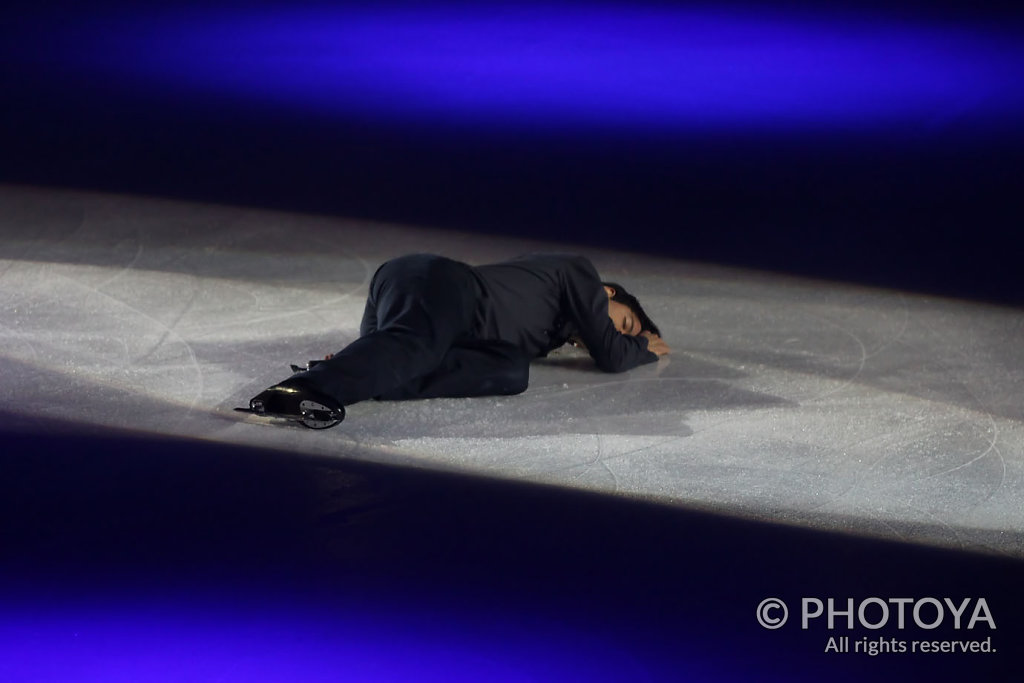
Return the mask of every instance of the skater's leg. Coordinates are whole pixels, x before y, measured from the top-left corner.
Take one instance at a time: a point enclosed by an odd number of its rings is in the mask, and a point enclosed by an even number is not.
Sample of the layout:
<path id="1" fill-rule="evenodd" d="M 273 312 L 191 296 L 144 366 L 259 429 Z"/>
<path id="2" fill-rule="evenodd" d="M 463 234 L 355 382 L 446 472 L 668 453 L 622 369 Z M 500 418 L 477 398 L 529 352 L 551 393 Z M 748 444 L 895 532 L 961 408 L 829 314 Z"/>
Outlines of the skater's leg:
<path id="1" fill-rule="evenodd" d="M 362 337 L 374 332 L 378 329 L 376 308 L 372 296 L 368 296 L 364 309 L 363 316 L 361 321 L 359 335 Z M 374 279 L 377 278 L 375 273 Z"/>
<path id="2" fill-rule="evenodd" d="M 501 341 L 469 341 L 460 343 L 448 350 L 439 366 L 430 372 L 378 397 L 383 400 L 395 400 L 452 397 L 470 397 L 519 394 L 526 390 L 529 378 L 529 360 L 515 344 Z"/>
<path id="3" fill-rule="evenodd" d="M 466 338 L 471 331 L 478 293 L 476 281 L 468 267 L 463 264 L 436 256 L 417 255 L 399 258 L 384 264 L 374 276 L 362 326 L 368 333 L 308 371 L 297 373 L 289 382 L 307 385 L 345 405 L 387 394 L 417 378 L 428 374 L 440 364 L 449 348 L 460 338 Z"/>

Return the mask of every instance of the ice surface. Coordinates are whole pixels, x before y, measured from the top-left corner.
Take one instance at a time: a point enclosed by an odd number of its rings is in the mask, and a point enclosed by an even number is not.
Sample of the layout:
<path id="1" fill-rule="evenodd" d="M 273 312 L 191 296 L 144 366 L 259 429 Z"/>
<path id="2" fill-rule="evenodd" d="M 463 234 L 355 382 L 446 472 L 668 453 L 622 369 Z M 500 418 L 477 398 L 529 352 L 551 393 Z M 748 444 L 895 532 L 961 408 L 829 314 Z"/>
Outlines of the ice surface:
<path id="1" fill-rule="evenodd" d="M 0 407 L 9 428 L 44 429 L 55 419 L 89 428 L 108 427 L 286 449 L 300 453 L 444 469 L 606 492 L 782 523 L 1024 557 L 1024 318 L 1019 310 L 590 249 L 349 220 L 131 197 L 0 186 Z M 479 264 L 534 250 L 584 251 L 604 275 L 637 293 L 675 351 L 670 357 L 623 375 L 603 375 L 581 352 L 565 349 L 532 365 L 530 390 L 514 397 L 352 405 L 343 426 L 321 432 L 240 415 L 231 409 L 288 374 L 288 365 L 333 352 L 355 337 L 369 279 L 380 262 L 403 253 L 428 250 Z"/>

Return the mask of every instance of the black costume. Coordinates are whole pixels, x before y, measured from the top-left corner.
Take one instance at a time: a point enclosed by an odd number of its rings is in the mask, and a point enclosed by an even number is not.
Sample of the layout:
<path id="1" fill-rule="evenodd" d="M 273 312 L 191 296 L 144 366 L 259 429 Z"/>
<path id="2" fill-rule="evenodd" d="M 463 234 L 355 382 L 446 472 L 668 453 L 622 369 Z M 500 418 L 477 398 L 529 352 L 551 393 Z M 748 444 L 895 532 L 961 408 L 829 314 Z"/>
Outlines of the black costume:
<path id="1" fill-rule="evenodd" d="M 436 255 L 410 255 L 387 261 L 373 276 L 360 330 L 360 338 L 311 370 L 294 376 L 345 405 L 372 398 L 414 398 L 471 396 L 518 393 L 526 389 L 529 361 L 565 344 L 571 336 L 578 336 L 602 371 L 620 372 L 658 359 L 647 347 L 647 339 L 619 334 L 608 315 L 608 299 L 595 268 L 581 256 L 535 255 L 477 268 Z"/>
<path id="2" fill-rule="evenodd" d="M 496 264 L 475 267 L 440 256 L 419 254 L 401 257 L 384 263 L 372 277 L 359 338 L 336 354 L 259 395 L 257 412 L 263 412 L 265 400 L 279 403 L 274 390 L 311 393 L 323 405 L 334 403 L 340 420 L 344 414 L 343 406 L 371 398 L 388 399 L 483 396 L 521 393 L 527 388 L 530 362 L 578 336 L 600 369 L 617 373 L 658 359 L 647 347 L 647 338 L 624 335 L 616 330 L 608 314 L 608 298 L 595 269 L 585 257 L 565 255 L 531 255 Z"/>

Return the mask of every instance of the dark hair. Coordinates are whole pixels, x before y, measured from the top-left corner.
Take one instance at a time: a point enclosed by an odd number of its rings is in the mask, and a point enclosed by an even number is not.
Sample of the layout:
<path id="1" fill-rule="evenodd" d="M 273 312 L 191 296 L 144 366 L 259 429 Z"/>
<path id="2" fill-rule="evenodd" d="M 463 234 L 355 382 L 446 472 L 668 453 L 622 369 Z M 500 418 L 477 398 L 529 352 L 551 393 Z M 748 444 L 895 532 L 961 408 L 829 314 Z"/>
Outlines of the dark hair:
<path id="1" fill-rule="evenodd" d="M 614 291 L 611 300 L 628 306 L 638 318 L 641 324 L 641 330 L 653 332 L 656 335 L 661 336 L 660 330 L 647 315 L 636 298 L 630 294 L 620 284 L 609 282 L 602 282 L 603 285 L 610 288 Z"/>

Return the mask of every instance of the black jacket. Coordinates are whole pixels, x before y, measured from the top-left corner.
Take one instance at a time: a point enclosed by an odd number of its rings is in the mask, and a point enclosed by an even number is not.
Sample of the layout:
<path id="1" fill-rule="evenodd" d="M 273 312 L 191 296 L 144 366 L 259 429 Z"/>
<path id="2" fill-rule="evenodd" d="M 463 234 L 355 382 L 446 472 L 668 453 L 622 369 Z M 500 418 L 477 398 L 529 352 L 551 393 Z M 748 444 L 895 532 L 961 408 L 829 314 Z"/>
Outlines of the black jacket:
<path id="1" fill-rule="evenodd" d="M 594 266 L 582 255 L 524 255 L 507 262 L 473 267 L 482 293 L 475 324 L 475 335 L 482 339 L 498 339 L 513 343 L 531 357 L 540 357 L 561 346 L 572 336 L 578 336 L 601 370 L 618 373 L 657 360 L 657 355 L 647 350 L 647 338 L 624 335 L 616 330 L 608 314 L 608 298 Z"/>

